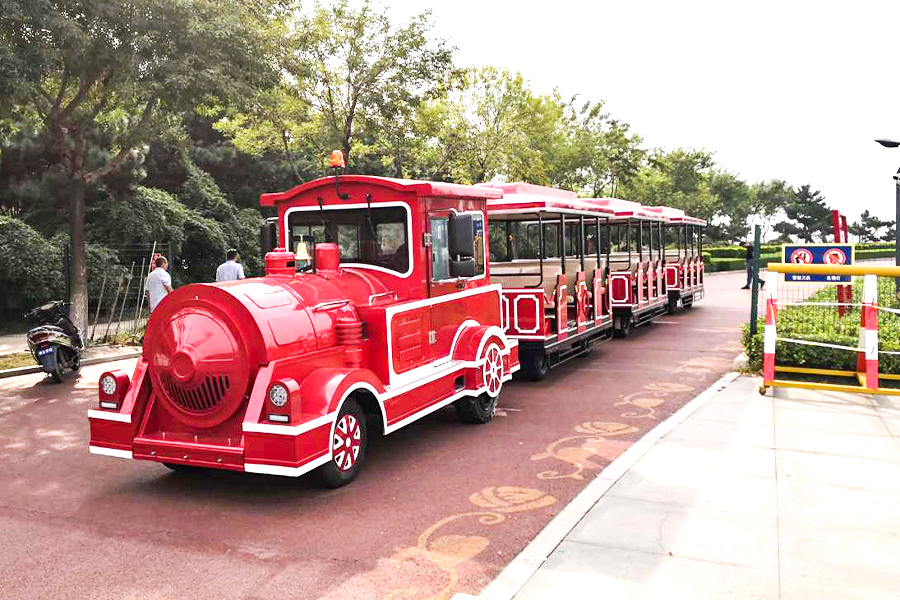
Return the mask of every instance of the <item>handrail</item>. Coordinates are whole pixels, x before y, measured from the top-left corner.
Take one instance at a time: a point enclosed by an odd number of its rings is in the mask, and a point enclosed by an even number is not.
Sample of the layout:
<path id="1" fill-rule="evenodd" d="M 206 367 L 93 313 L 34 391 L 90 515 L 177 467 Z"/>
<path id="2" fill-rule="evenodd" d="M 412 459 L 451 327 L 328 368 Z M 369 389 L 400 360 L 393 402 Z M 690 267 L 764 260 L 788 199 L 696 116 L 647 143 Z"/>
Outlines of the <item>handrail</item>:
<path id="1" fill-rule="evenodd" d="M 900 277 L 900 267 L 896 266 L 878 265 L 834 265 L 812 264 L 782 263 L 770 263 L 766 269 L 771 272 L 798 274 L 843 275 L 863 275 L 872 274 L 885 277 Z"/>

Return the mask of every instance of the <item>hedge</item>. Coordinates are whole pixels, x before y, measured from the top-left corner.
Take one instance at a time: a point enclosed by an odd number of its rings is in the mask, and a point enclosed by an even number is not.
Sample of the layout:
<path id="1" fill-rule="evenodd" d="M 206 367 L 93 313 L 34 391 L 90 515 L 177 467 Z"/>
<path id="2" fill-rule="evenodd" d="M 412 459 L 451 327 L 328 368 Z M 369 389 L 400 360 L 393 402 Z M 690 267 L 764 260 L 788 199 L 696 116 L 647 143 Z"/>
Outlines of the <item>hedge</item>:
<path id="1" fill-rule="evenodd" d="M 853 308 L 842 318 L 837 317 L 834 307 L 798 306 L 781 306 L 778 311 L 777 330 L 779 336 L 858 348 L 859 308 Z M 857 353 L 842 349 L 814 346 L 778 341 L 776 345 L 776 365 L 856 371 Z M 900 315 L 886 312 L 879 312 L 879 350 L 900 351 Z M 749 324 L 744 324 L 742 338 L 743 346 L 749 360 L 749 368 L 756 371 L 763 369 L 763 326 L 760 322 L 756 336 L 750 336 Z M 879 304 L 892 308 L 900 308 L 900 300 L 894 295 L 894 279 L 878 278 Z M 884 373 L 900 374 L 900 355 L 884 354 L 879 357 L 879 371 Z M 835 287 L 829 287 L 813 294 L 807 298 L 807 302 L 835 302 Z M 862 290 L 862 278 L 857 278 L 853 286 L 853 302 L 859 304 Z"/>
<path id="2" fill-rule="evenodd" d="M 746 255 L 746 249 L 741 246 L 712 246 L 710 247 L 704 247 L 704 253 L 709 253 L 712 258 L 728 259 L 739 258 L 743 259 Z M 881 250 L 889 250 L 894 248 L 893 242 L 878 242 L 876 243 L 861 243 L 855 244 L 857 255 L 862 251 Z M 760 246 L 760 254 L 780 254 L 782 250 L 782 244 L 764 244 Z"/>

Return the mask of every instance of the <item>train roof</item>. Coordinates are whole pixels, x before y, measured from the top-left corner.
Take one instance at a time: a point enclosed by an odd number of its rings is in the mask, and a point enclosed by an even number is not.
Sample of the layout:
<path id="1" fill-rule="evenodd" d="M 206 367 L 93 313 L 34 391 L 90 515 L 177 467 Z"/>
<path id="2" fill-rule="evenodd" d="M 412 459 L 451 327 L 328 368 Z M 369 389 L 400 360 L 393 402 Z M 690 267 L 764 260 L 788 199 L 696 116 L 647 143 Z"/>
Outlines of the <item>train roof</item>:
<path id="1" fill-rule="evenodd" d="M 673 208 L 664 206 L 654 206 L 652 207 L 643 207 L 647 210 L 658 213 L 664 216 L 669 222 L 702 225 L 707 225 L 706 221 L 701 219 L 686 215 L 683 210 Z"/>
<path id="2" fill-rule="evenodd" d="M 496 216 L 501 215 L 524 215 L 538 213 L 558 214 L 562 213 L 605 218 L 613 216 L 613 211 L 602 207 L 590 204 L 579 198 L 575 192 L 520 182 L 502 184 L 490 183 L 477 184 L 476 187 L 500 190 L 503 194 L 502 198 L 488 200 L 488 212 Z"/>
<path id="3" fill-rule="evenodd" d="M 396 191 L 415 193 L 418 197 L 439 197 L 463 199 L 495 199 L 502 198 L 503 194 L 502 190 L 493 188 L 431 181 L 424 181 L 360 175 L 342 175 L 340 179 L 341 184 L 350 183 L 358 183 L 387 188 Z M 272 206 L 277 202 L 291 200 L 304 193 L 317 188 L 325 187 L 333 188 L 335 177 L 324 177 L 301 184 L 285 192 L 261 194 L 260 201 L 261 206 Z"/>

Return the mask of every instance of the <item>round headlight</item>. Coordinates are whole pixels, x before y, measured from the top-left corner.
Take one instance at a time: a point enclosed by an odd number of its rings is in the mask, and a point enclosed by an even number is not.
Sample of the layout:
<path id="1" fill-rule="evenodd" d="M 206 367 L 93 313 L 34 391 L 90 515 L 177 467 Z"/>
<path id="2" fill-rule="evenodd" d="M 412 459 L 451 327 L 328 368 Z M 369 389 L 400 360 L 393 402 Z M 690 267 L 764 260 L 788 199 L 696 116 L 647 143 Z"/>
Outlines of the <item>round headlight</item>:
<path id="1" fill-rule="evenodd" d="M 114 394 L 117 386 L 115 378 L 111 375 L 107 374 L 101 378 L 100 383 L 101 388 L 103 392 L 106 396 L 110 396 Z"/>
<path id="2" fill-rule="evenodd" d="M 268 395 L 269 399 L 273 405 L 280 408 L 286 404 L 288 399 L 289 393 L 286 387 L 280 384 L 275 384 L 270 387 Z"/>

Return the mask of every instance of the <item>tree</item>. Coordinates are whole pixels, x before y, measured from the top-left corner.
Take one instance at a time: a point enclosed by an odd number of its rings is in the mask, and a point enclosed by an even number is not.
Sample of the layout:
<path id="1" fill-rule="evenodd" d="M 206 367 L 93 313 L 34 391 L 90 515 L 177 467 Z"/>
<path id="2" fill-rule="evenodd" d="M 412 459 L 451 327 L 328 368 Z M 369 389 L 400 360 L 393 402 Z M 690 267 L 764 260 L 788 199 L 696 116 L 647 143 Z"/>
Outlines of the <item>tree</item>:
<path id="1" fill-rule="evenodd" d="M 396 27 L 392 26 L 385 10 L 376 11 L 369 0 L 365 0 L 359 9 L 351 8 L 347 0 L 339 0 L 324 6 L 317 3 L 311 15 L 299 19 L 291 43 L 296 50 L 296 61 L 288 66 L 291 82 L 296 85 L 316 112 L 316 117 L 326 140 L 340 147 L 349 165 L 353 148 L 366 134 L 374 139 L 377 122 L 384 127 L 400 113 L 406 116 L 423 101 L 441 90 L 452 71 L 452 48 L 443 40 L 429 37 L 433 27 L 429 11 L 425 12 Z"/>
<path id="2" fill-rule="evenodd" d="M 787 219 L 775 225 L 774 230 L 780 233 L 783 239 L 795 238 L 808 243 L 827 239 L 832 230 L 831 210 L 825 203 L 825 199 L 819 190 L 813 191 L 809 184 L 805 184 L 796 190 L 793 197 L 788 202 L 784 209 Z"/>
<path id="3" fill-rule="evenodd" d="M 794 190 L 785 182 L 781 180 L 772 180 L 767 182 L 758 182 L 752 185 L 750 204 L 751 202 L 748 224 L 750 231 L 756 224 L 760 225 L 761 233 L 761 239 L 765 240 L 769 231 L 794 195 Z"/>
<path id="4" fill-rule="evenodd" d="M 654 150 L 648 157 L 646 162 L 632 182 L 623 188 L 623 195 L 627 199 L 654 206 L 663 205 L 681 209 L 693 216 L 712 222 L 719 208 L 709 185 L 710 171 L 715 164 L 711 152 L 704 150 L 679 148 L 668 152 L 658 149 Z"/>
<path id="5" fill-rule="evenodd" d="M 871 215 L 868 209 L 861 213 L 859 221 L 852 223 L 848 228 L 851 234 L 858 236 L 858 242 L 868 242 L 880 239 L 878 231 L 885 227 L 889 227 L 894 223 L 884 221 L 873 215 Z"/>
<path id="6" fill-rule="evenodd" d="M 72 290 L 73 318 L 80 327 L 86 324 L 87 297 L 85 251 L 86 193 L 135 157 L 135 149 L 163 129 L 180 126 L 179 112 L 192 109 L 200 99 L 238 97 L 274 82 L 267 34 L 272 18 L 280 15 L 277 0 L 258 0 L 252 3 L 226 3 L 209 0 L 0 0 L 0 83 L 0 113 L 40 121 L 52 168 L 64 184 L 58 187 L 59 197 L 68 199 L 73 272 Z M 106 140 L 101 152 L 89 154 L 87 148 L 89 140 Z"/>

